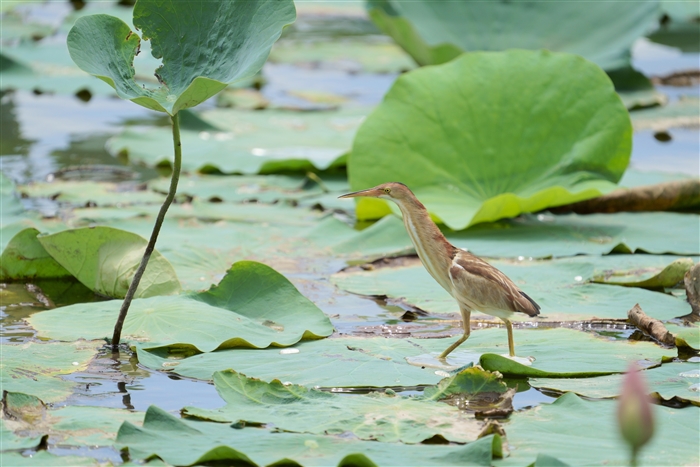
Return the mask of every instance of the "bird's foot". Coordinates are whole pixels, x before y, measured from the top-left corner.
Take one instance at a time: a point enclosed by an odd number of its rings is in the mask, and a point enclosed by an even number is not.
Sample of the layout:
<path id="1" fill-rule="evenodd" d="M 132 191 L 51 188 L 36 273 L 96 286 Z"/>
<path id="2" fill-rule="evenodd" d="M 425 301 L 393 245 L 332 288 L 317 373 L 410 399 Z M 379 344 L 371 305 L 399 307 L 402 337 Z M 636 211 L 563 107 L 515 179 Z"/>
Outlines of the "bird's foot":
<path id="1" fill-rule="evenodd" d="M 513 361 L 517 363 L 519 363 L 526 366 L 531 366 L 534 361 L 535 361 L 535 357 L 530 356 L 528 357 L 522 357 L 514 356 L 506 354 L 501 354 L 500 356 L 504 357 Z"/>
<path id="2" fill-rule="evenodd" d="M 407 363 L 423 368 L 432 368 L 449 372 L 466 366 L 470 364 L 477 365 L 481 354 L 461 351 L 452 353 L 445 358 L 441 358 L 437 353 L 424 354 L 410 357 L 406 357 Z"/>

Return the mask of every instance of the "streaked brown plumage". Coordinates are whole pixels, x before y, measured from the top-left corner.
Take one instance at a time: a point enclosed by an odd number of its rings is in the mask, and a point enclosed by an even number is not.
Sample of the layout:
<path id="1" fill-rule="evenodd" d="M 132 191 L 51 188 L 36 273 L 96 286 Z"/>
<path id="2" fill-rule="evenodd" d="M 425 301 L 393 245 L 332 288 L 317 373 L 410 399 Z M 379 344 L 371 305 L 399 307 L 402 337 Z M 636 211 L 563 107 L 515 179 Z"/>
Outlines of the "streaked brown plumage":
<path id="1" fill-rule="evenodd" d="M 470 316 L 472 311 L 479 311 L 500 318 L 505 322 L 508 334 L 509 354 L 515 356 L 511 322 L 508 318 L 514 313 L 523 313 L 532 317 L 537 316 L 541 307 L 521 290 L 503 273 L 483 260 L 450 244 L 432 220 L 426 208 L 404 184 L 392 181 L 373 188 L 343 195 L 339 198 L 366 197 L 373 197 L 391 200 L 397 204 L 402 212 L 404 225 L 424 266 L 434 279 L 458 302 L 463 321 L 464 335 L 439 356 L 443 359 L 470 336 Z"/>

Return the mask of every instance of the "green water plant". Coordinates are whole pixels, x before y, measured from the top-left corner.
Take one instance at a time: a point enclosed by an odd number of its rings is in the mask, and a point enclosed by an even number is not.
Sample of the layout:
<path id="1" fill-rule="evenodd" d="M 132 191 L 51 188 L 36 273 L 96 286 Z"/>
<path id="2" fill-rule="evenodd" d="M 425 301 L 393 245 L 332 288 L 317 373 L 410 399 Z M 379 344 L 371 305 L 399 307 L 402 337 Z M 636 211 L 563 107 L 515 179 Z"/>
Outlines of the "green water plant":
<path id="1" fill-rule="evenodd" d="M 71 58 L 83 70 L 111 85 L 120 97 L 152 110 L 166 113 L 171 117 L 174 154 L 172 177 L 168 194 L 157 216 L 152 233 L 125 297 L 115 327 L 111 343 L 114 349 L 119 345 L 121 330 L 131 302 L 153 251 L 165 215 L 176 193 L 181 166 L 182 153 L 178 111 L 198 105 L 224 89 L 230 83 L 251 77 L 260 70 L 268 56 L 272 45 L 279 37 L 284 26 L 294 21 L 296 15 L 293 0 L 212 0 L 205 2 L 189 2 L 170 0 L 138 0 L 134 7 L 133 22 L 136 29 L 141 31 L 141 37 L 119 18 L 101 14 L 79 18 L 69 33 L 67 42 Z M 139 52 L 142 40 L 150 40 L 152 55 L 157 59 L 162 59 L 162 65 L 154 72 L 161 86 L 154 89 L 138 83 L 135 76 L 134 59 Z"/>

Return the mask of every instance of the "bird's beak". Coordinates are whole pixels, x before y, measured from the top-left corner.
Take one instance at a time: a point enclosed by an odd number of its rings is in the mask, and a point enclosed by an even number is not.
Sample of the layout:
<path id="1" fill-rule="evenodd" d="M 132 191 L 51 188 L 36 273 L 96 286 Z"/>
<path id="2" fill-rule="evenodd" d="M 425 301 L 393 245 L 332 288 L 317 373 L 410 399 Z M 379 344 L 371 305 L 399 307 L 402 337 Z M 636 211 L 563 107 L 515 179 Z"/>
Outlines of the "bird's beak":
<path id="1" fill-rule="evenodd" d="M 383 192 L 382 190 L 376 188 L 372 188 L 355 192 L 350 193 L 339 196 L 339 198 L 344 198 L 367 197 L 379 197 Z"/>

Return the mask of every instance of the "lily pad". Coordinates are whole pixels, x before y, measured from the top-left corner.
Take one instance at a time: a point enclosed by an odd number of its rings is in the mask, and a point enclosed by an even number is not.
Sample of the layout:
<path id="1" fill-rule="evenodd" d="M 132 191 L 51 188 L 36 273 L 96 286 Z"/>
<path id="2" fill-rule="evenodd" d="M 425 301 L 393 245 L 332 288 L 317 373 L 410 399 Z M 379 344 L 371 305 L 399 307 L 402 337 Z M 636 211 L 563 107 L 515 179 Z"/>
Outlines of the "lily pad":
<path id="1" fill-rule="evenodd" d="M 91 341 L 78 341 L 70 343 L 53 342 L 49 343 L 41 343 L 31 342 L 19 345 L 2 345 L 3 358 L 0 367 L 0 382 L 3 390 L 29 394 L 39 398 L 45 402 L 55 402 L 63 400 L 71 394 L 74 383 L 61 379 L 57 376 L 84 370 L 103 342 Z"/>
<path id="2" fill-rule="evenodd" d="M 659 15 L 658 3 L 646 3 L 584 4 L 579 2 L 540 2 L 533 4 L 521 2 L 434 2 L 427 0 L 404 2 L 397 0 L 370 0 L 370 16 L 378 27 L 391 36 L 421 65 L 426 65 L 447 62 L 466 50 L 546 49 L 572 53 L 583 56 L 607 70 L 622 68 L 630 63 L 630 49 L 635 40 L 653 28 Z M 573 24 L 570 18 L 577 18 Z"/>
<path id="3" fill-rule="evenodd" d="M 336 168 L 345 165 L 344 155 L 350 150 L 357 129 L 369 111 L 366 107 L 346 110 L 303 113 L 277 110 L 247 111 L 228 109 L 216 109 L 201 114 L 202 119 L 220 129 L 219 131 L 181 131 L 181 143 L 188 148 L 188 157 L 184 159 L 182 167 L 184 171 L 194 171 L 251 174 L 261 173 L 265 174 L 286 171 L 306 172 Z M 125 153 L 131 163 L 141 163 L 149 166 L 170 165 L 172 131 L 164 128 L 131 128 L 107 141 L 107 150 L 114 155 Z"/>
<path id="4" fill-rule="evenodd" d="M 219 422 L 240 422 L 253 425 L 270 424 L 283 431 L 292 432 L 335 435 L 351 434 L 360 439 L 412 444 L 419 443 L 434 436 L 441 436 L 449 441 L 461 443 L 475 441 L 483 427 L 483 423 L 463 413 L 456 407 L 429 400 L 376 393 L 348 397 L 292 384 L 283 384 L 278 379 L 268 383 L 231 371 L 214 373 L 214 383 L 220 396 L 226 401 L 227 405 L 220 409 L 210 411 L 187 406 L 182 412 L 184 416 Z"/>
<path id="5" fill-rule="evenodd" d="M 25 456 L 21 453 L 9 452 L 5 452 L 1 453 L 3 465 L 15 467 L 55 467 L 100 466 L 99 462 L 95 459 L 90 457 L 84 457 L 68 455 L 64 456 L 51 454 L 46 451 L 38 451 Z"/>
<path id="6" fill-rule="evenodd" d="M 535 216 L 522 216 L 513 220 L 503 220 L 493 223 L 476 225 L 465 231 L 454 232 L 444 228 L 448 240 L 456 246 L 481 256 L 511 258 L 540 258 L 570 256 L 581 254 L 606 254 L 614 252 L 642 252 L 654 254 L 700 255 L 700 245 L 696 240 L 700 235 L 700 216 L 692 214 L 664 213 L 629 213 L 578 215 L 552 215 L 543 213 Z M 410 253 L 415 251 L 401 220 L 394 216 L 387 216 L 380 221 L 337 244 L 334 249 L 339 253 L 354 253 L 359 256 L 372 257 Z"/>
<path id="7" fill-rule="evenodd" d="M 39 231 L 33 228 L 27 228 L 17 233 L 3 250 L 0 260 L 0 280 L 23 280 L 39 278 L 57 279 L 73 277 L 71 273 L 54 259 L 45 249 L 37 239 Z"/>
<path id="8" fill-rule="evenodd" d="M 96 227 L 68 230 L 37 238 L 49 255 L 69 271 L 85 286 L 98 293 L 110 297 L 121 298 L 125 296 L 132 278 L 141 261 L 147 242 L 144 238 L 132 233 L 109 227 Z M 159 295 L 170 295 L 179 293 L 180 285 L 174 270 L 168 261 L 159 252 L 154 251 L 134 297 L 144 298 Z"/>
<path id="9" fill-rule="evenodd" d="M 431 213 L 452 229 L 461 230 L 468 226 L 595 197 L 612 190 L 627 166 L 630 157 L 632 129 L 627 111 L 616 94 L 608 77 L 597 66 L 570 54 L 513 50 L 499 53 L 468 53 L 447 64 L 415 70 L 402 75 L 394 84 L 384 100 L 366 120 L 358 131 L 348 163 L 350 185 L 353 190 L 365 189 L 391 180 L 403 182 L 410 187 Z M 372 219 L 388 214 L 386 201 L 368 198 L 357 202 L 358 219 Z"/>
<path id="10" fill-rule="evenodd" d="M 360 452 L 378 465 L 395 466 L 448 466 L 461 465 L 490 466 L 494 455 L 501 455 L 501 439 L 496 435 L 487 436 L 466 446 L 452 445 L 408 445 L 400 443 L 391 444 L 391 450 L 387 450 L 386 444 L 341 437 L 274 432 L 258 428 L 235 429 L 227 424 L 182 420 L 152 405 L 146 413 L 142 429 L 127 422 L 120 427 L 117 442 L 128 448 L 133 459 L 145 459 L 155 454 L 171 465 L 199 465 L 216 461 L 227 464 L 248 463 L 243 465 L 272 465 L 284 458 L 284 465 L 325 466 L 335 465 L 346 466 L 356 465 L 343 460 L 351 455 L 357 456 Z M 364 467 L 372 464 L 358 464 Z"/>
<path id="11" fill-rule="evenodd" d="M 43 436 L 21 436 L 17 435 L 7 426 L 8 422 L 3 418 L 0 421 L 0 438 L 2 445 L 2 455 L 3 463 L 7 462 L 6 457 L 7 453 L 3 451 L 33 449 L 38 447 L 42 441 Z"/>
<path id="12" fill-rule="evenodd" d="M 622 289 L 588 283 L 596 268 L 614 264 L 616 259 L 604 260 L 592 257 L 581 259 L 577 258 L 540 261 L 519 261 L 491 260 L 490 263 L 502 271 L 541 306 L 541 314 L 537 319 L 551 322 L 587 320 L 594 318 L 625 319 L 628 311 L 637 303 L 651 315 L 658 319 L 671 319 L 690 312 L 689 304 L 674 297 L 645 290 L 628 288 Z M 423 310 L 436 313 L 458 313 L 458 304 L 428 273 L 417 258 L 399 267 L 381 267 L 377 269 L 336 273 L 330 280 L 342 289 L 357 294 L 373 296 L 384 296 L 402 301 Z M 533 322 L 533 318 L 523 314 L 514 314 L 513 320 Z M 477 314 L 472 318 L 497 320 L 499 319 Z"/>
<path id="13" fill-rule="evenodd" d="M 700 364 L 687 362 L 673 362 L 665 363 L 657 368 L 649 369 L 643 372 L 643 377 L 649 390 L 653 393 L 658 393 L 663 399 L 668 400 L 675 397 L 683 401 L 687 401 L 700 406 Z M 563 379 L 531 378 L 528 383 L 535 388 L 548 389 L 563 392 L 573 392 L 581 396 L 589 398 L 614 398 L 620 396 L 624 374 L 611 375 L 585 379 Z"/>
<path id="14" fill-rule="evenodd" d="M 180 110 L 195 106 L 222 90 L 230 83 L 248 78 L 258 72 L 267 58 L 273 43 L 278 39 L 284 26 L 295 20 L 295 10 L 292 0 L 210 1 L 205 8 L 196 8 L 189 4 L 178 2 L 165 5 L 155 0 L 140 0 L 134 7 L 134 27 L 143 32 L 143 40 L 151 40 L 152 54 L 156 59 L 163 59 L 163 65 L 155 71 L 161 86 L 157 90 L 140 86 L 135 79 L 133 60 L 139 50 L 141 39 L 126 23 L 115 17 L 101 14 L 82 17 L 78 19 L 68 35 L 67 41 L 71 57 L 81 69 L 101 79 L 114 88 L 119 96 L 148 108 L 174 115 Z"/>
<path id="15" fill-rule="evenodd" d="M 245 261 L 234 264 L 219 284 L 203 293 L 170 297 L 161 296 L 134 300 L 124 326 L 124 340 L 132 342 L 149 342 L 149 347 L 166 346 L 177 346 L 191 348 L 204 352 L 233 347 L 265 348 L 271 345 L 280 347 L 292 345 L 302 339 L 316 339 L 330 335 L 333 329 L 327 317 L 312 303 L 300 294 L 286 278 L 271 268 L 259 263 Z M 28 320 L 41 336 L 67 341 L 83 338 L 100 339 L 109 334 L 122 302 L 116 301 L 74 305 L 36 314 Z M 80 327 L 74 326 L 75 321 L 82 323 Z"/>
<path id="16" fill-rule="evenodd" d="M 268 382 L 275 379 L 305 386 L 336 387 L 403 387 L 436 384 L 441 378 L 435 368 L 416 366 L 407 363 L 406 358 L 413 360 L 427 356 L 435 357 L 457 338 L 433 339 L 428 338 L 418 339 L 341 337 L 311 342 L 302 342 L 295 346 L 297 353 L 282 354 L 276 349 L 254 350 L 240 349 L 197 355 L 183 359 L 178 353 L 170 356 L 162 350 L 148 351 L 142 345 L 137 348 L 140 363 L 153 369 L 170 370 L 183 376 L 209 380 L 215 371 L 231 369 Z M 598 372 L 611 374 L 624 372 L 630 362 L 639 362 L 645 367 L 661 364 L 662 357 L 675 356 L 676 350 L 663 349 L 651 342 L 619 341 L 606 340 L 581 331 L 562 329 L 516 329 L 514 334 L 517 354 L 521 356 L 535 356 L 532 368 L 545 372 L 539 376 L 566 372 L 584 374 Z M 507 354 L 506 329 L 475 329 L 467 341 L 449 355 L 447 362 L 449 367 L 456 368 L 478 363 L 481 354 Z"/>
<path id="17" fill-rule="evenodd" d="M 687 271 L 691 269 L 695 263 L 692 258 L 680 258 L 672 262 L 660 270 L 657 268 L 649 268 L 637 269 L 629 271 L 608 271 L 602 276 L 593 277 L 592 282 L 631 287 L 638 287 L 652 289 L 662 289 L 665 287 L 673 287 L 682 282 Z"/>
<path id="18" fill-rule="evenodd" d="M 538 454 L 546 454 L 571 465 L 629 465 L 628 451 L 620 435 L 616 417 L 617 402 L 608 400 L 586 401 L 571 393 L 566 393 L 551 404 L 544 404 L 534 409 L 514 413 L 504 425 L 511 448 L 510 457 L 493 463 L 497 466 L 522 466 L 533 462 Z M 638 462 L 642 465 L 696 465 L 700 460 L 697 447 L 697 440 L 699 435 L 697 407 L 691 407 L 681 410 L 660 406 L 653 406 L 656 436 L 639 453 Z"/>

